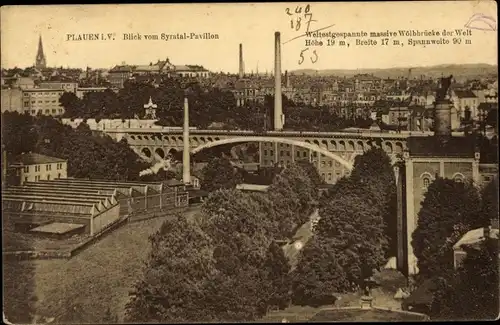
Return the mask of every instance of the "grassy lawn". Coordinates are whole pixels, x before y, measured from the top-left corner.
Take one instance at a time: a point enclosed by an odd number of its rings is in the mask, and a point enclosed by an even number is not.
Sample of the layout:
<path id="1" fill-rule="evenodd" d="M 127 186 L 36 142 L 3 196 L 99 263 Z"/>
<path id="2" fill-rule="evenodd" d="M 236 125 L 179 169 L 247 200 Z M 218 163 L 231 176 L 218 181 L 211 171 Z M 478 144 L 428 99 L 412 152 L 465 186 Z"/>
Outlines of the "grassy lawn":
<path id="1" fill-rule="evenodd" d="M 31 291 L 37 297 L 36 308 L 36 313 L 48 317 L 56 317 L 55 322 L 64 323 L 101 323 L 109 306 L 112 314 L 118 316 L 119 321 L 123 320 L 125 304 L 129 301 L 128 294 L 134 283 L 141 275 L 143 264 L 148 255 L 150 247 L 148 237 L 159 228 L 166 217 L 131 223 L 127 223 L 105 236 L 99 241 L 90 246 L 70 260 L 42 260 L 15 262 L 8 262 L 4 267 L 4 282 L 11 284 L 10 293 L 17 295 L 11 299 L 18 304 L 26 300 L 31 292 L 25 293 L 14 286 L 18 281 L 17 270 L 21 270 L 25 273 L 30 270 L 23 288 L 33 287 Z M 197 211 L 192 209 L 185 214 L 191 216 Z"/>

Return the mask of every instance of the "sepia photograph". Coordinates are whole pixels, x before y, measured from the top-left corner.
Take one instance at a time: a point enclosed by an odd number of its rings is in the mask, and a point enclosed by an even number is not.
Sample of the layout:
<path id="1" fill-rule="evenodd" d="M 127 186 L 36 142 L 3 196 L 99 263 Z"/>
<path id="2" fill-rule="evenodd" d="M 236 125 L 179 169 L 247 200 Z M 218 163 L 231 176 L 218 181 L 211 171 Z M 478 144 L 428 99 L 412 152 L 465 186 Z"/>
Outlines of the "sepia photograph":
<path id="1" fill-rule="evenodd" d="M 498 170 L 498 57 L 497 4 L 494 0 L 438 1 L 407 1 L 141 4 L 13 5 L 0 7 L 3 322 L 9 324 L 264 323 L 347 322 L 418 322 L 498 319 L 500 310 Z"/>

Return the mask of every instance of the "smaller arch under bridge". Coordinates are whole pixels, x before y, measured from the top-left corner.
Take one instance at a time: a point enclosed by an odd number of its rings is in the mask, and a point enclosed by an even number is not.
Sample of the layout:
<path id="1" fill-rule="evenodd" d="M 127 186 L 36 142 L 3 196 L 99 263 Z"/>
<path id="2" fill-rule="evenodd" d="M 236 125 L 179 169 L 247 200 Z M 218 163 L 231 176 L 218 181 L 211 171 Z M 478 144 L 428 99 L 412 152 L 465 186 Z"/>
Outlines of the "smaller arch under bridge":
<path id="1" fill-rule="evenodd" d="M 322 154 L 327 157 L 333 159 L 338 162 L 344 167 L 349 170 L 353 170 L 353 164 L 341 157 L 337 154 L 326 149 L 320 147 L 314 144 L 309 143 L 304 141 L 300 141 L 292 139 L 276 137 L 249 136 L 245 137 L 239 137 L 216 140 L 216 141 L 204 143 L 190 150 L 192 154 L 194 154 L 208 148 L 215 147 L 220 145 L 236 143 L 255 142 L 267 142 L 288 144 L 306 149 Z"/>

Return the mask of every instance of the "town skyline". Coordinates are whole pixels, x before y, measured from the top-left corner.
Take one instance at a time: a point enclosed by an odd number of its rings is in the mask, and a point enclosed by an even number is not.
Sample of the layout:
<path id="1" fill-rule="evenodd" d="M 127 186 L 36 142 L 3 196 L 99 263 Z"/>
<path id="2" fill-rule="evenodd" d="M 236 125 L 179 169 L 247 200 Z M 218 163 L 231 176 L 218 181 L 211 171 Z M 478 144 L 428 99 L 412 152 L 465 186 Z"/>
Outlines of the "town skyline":
<path id="1" fill-rule="evenodd" d="M 280 3 L 255 6 L 250 4 L 210 5 L 188 5 L 120 6 L 106 5 L 114 14 L 103 14 L 102 5 L 81 6 L 2 7 L 2 26 L 8 26 L 12 19 L 23 19 L 27 23 L 15 29 L 2 28 L 2 68 L 27 67 L 34 65 L 38 39 L 42 35 L 47 66 L 80 68 L 91 67 L 108 69 L 123 62 L 132 65 L 142 65 L 168 58 L 175 64 L 191 65 L 202 65 L 210 71 L 236 73 L 238 69 L 238 45 L 242 44 L 246 72 L 273 72 L 273 56 L 261 53 L 272 53 L 274 32 L 280 30 L 282 41 L 282 70 L 295 70 L 310 69 L 317 70 L 334 69 L 353 70 L 429 66 L 445 64 L 486 64 L 495 65 L 497 61 L 497 49 L 487 45 L 496 42 L 497 31 L 472 30 L 472 46 L 409 46 L 400 48 L 373 46 L 355 46 L 348 48 L 309 47 L 317 50 L 318 58 L 315 64 L 308 60 L 299 65 L 300 54 L 305 45 L 303 39 L 286 42 L 302 33 L 290 30 L 290 22 L 284 10 L 290 5 Z M 408 4 L 404 2 L 406 12 L 403 19 L 398 13 L 399 4 L 389 8 L 384 6 L 384 13 L 390 26 L 373 17 L 378 9 L 377 4 L 370 4 L 371 11 L 366 10 L 367 4 L 325 4 L 311 3 L 310 8 L 314 21 L 310 26 L 311 31 L 333 24 L 327 31 L 338 32 L 402 30 L 436 30 L 461 28 L 474 13 L 491 11 L 495 8 L 489 2 L 481 3 L 474 7 L 472 3 L 453 3 L 454 17 L 446 17 L 438 12 L 442 2 L 427 3 L 411 3 L 412 10 L 408 10 Z M 179 40 L 121 40 L 124 34 L 159 34 L 174 35 L 180 32 L 217 35 L 218 39 Z M 86 33 L 115 35 L 115 40 L 77 41 L 68 41 L 69 35 L 81 35 Z M 182 19 L 159 23 L 162 16 L 176 12 Z M 139 11 L 144 19 L 122 20 L 132 12 Z M 345 19 L 353 14 L 358 18 L 354 20 Z M 232 15 L 229 19 L 223 18 L 228 12 Z M 293 7 L 302 5 L 293 3 Z"/>

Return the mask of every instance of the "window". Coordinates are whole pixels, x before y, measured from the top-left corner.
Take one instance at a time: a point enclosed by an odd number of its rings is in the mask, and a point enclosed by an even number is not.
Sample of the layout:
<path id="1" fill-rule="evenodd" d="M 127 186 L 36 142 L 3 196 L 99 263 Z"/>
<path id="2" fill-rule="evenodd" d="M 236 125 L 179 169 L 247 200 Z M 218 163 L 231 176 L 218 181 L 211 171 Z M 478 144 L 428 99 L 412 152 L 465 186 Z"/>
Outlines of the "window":
<path id="1" fill-rule="evenodd" d="M 321 175 L 323 180 L 326 180 L 326 176 L 325 173 L 321 173 L 323 174 Z"/>
<path id="2" fill-rule="evenodd" d="M 283 152 L 283 150 L 281 150 L 280 153 L 280 157 L 284 155 Z"/>
<path id="3" fill-rule="evenodd" d="M 51 166 L 52 165 L 48 164 L 46 166 L 46 171 L 50 171 L 51 170 Z"/>
<path id="4" fill-rule="evenodd" d="M 465 178 L 463 174 L 459 173 L 456 173 L 453 177 L 453 179 L 454 181 L 459 183 L 463 183 Z"/>
<path id="5" fill-rule="evenodd" d="M 303 155 L 304 158 L 307 157 L 307 151 L 306 153 L 304 150 Z"/>
<path id="6" fill-rule="evenodd" d="M 326 163 L 325 161 L 321 161 L 321 167 L 325 167 Z"/>
<path id="7" fill-rule="evenodd" d="M 299 159 L 300 157 L 300 152 L 298 151 L 297 150 L 296 155 Z"/>
<path id="8" fill-rule="evenodd" d="M 328 173 L 328 180 L 331 181 L 332 179 L 332 173 Z"/>
<path id="9" fill-rule="evenodd" d="M 28 177 L 25 177 L 24 180 L 24 182 L 28 182 Z"/>
<path id="10" fill-rule="evenodd" d="M 29 173 L 29 166 L 25 166 L 24 168 L 24 172 L 27 173 Z"/>
<path id="11" fill-rule="evenodd" d="M 286 151 L 286 156 L 290 157 L 288 156 L 290 156 L 290 151 Z"/>
<path id="12" fill-rule="evenodd" d="M 47 180 L 50 180 L 50 175 L 51 174 L 47 175 Z"/>
<path id="13" fill-rule="evenodd" d="M 29 107 L 30 102 L 28 101 L 26 101 L 22 104 L 24 104 L 24 107 Z"/>
<path id="14" fill-rule="evenodd" d="M 267 155 L 267 150 L 264 150 L 264 155 L 268 156 Z"/>
<path id="15" fill-rule="evenodd" d="M 39 172 L 40 170 L 40 165 L 35 165 L 35 172 Z"/>
<path id="16" fill-rule="evenodd" d="M 56 178 L 61 178 L 61 175 L 62 174 L 58 173 L 58 177 Z"/>
<path id="17" fill-rule="evenodd" d="M 270 150 L 270 154 L 271 156 L 274 155 L 274 151 L 272 150 Z"/>
<path id="18" fill-rule="evenodd" d="M 56 109 L 52 109 L 52 114 L 55 114 L 56 113 Z"/>
<path id="19" fill-rule="evenodd" d="M 333 162 L 331 161 L 329 161 L 329 167 L 333 167 Z"/>
<path id="20" fill-rule="evenodd" d="M 50 112 L 50 110 L 46 109 L 45 112 L 45 114 L 49 114 Z"/>
<path id="21" fill-rule="evenodd" d="M 425 189 L 427 189 L 430 184 L 430 178 L 428 177 L 424 177 L 422 180 L 424 190 Z"/>

